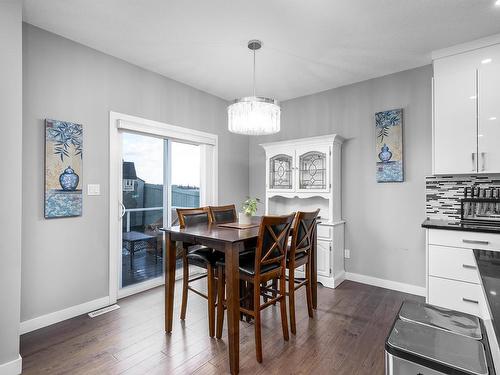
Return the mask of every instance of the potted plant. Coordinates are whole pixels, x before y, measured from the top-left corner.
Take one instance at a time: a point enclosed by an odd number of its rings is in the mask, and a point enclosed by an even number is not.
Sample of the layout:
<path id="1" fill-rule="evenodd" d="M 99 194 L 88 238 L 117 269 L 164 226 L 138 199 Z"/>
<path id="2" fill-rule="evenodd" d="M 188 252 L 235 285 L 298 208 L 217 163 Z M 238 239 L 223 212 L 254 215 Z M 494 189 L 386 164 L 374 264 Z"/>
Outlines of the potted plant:
<path id="1" fill-rule="evenodd" d="M 244 202 L 242 207 L 243 211 L 239 213 L 239 223 L 242 224 L 251 224 L 251 217 L 256 214 L 257 210 L 257 206 L 260 202 L 260 198 L 255 198 L 247 197 L 247 198 Z"/>

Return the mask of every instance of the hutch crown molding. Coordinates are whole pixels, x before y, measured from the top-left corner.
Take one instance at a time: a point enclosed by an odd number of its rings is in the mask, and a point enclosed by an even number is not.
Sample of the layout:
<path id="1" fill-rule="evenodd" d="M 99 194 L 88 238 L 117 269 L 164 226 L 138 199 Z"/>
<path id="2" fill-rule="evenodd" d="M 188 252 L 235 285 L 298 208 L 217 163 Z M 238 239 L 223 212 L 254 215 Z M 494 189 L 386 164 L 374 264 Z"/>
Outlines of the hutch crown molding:
<path id="1" fill-rule="evenodd" d="M 285 214 L 294 211 L 313 211 L 320 208 L 320 218 L 317 230 L 317 280 L 326 287 L 335 288 L 345 279 L 344 260 L 344 222 L 341 218 L 341 146 L 344 140 L 340 135 L 328 135 L 261 144 L 266 154 L 266 193 L 265 204 L 266 214 L 275 215 Z M 303 269 L 299 268 L 296 273 L 299 278 L 303 276 Z"/>

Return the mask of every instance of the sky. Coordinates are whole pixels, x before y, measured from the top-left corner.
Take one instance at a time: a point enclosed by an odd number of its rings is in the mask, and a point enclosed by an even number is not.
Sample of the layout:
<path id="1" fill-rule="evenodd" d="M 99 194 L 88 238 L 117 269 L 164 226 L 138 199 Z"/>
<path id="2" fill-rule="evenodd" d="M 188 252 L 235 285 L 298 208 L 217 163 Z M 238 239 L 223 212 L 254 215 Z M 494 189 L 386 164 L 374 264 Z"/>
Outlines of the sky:
<path id="1" fill-rule="evenodd" d="M 144 180 L 148 183 L 159 184 L 163 184 L 163 139 L 147 136 L 123 132 L 123 160 L 135 163 L 136 172 L 138 177 Z M 172 185 L 181 185 L 200 186 L 200 157 L 199 146 L 176 142 L 172 142 Z"/>

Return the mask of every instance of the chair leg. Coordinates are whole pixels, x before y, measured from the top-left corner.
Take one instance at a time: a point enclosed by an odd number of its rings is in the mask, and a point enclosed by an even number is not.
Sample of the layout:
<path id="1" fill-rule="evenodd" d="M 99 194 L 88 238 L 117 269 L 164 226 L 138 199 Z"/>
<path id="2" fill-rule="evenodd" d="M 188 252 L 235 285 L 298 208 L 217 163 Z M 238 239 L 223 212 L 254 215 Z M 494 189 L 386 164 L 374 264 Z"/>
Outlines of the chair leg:
<path id="1" fill-rule="evenodd" d="M 280 307 L 281 313 L 282 327 L 284 339 L 286 341 L 290 340 L 289 339 L 288 324 L 287 318 L 286 303 L 286 280 L 284 270 L 280 279 Z"/>
<path id="2" fill-rule="evenodd" d="M 182 293 L 181 312 L 180 319 L 184 321 L 186 314 L 187 302 L 188 294 L 189 272 L 189 265 L 187 257 L 185 252 L 184 252 L 182 257 L 183 263 L 183 276 Z"/>
<path id="3" fill-rule="evenodd" d="M 288 288 L 289 300 L 290 322 L 291 333 L 295 335 L 296 333 L 296 327 L 295 304 L 295 292 L 294 273 L 294 269 L 292 265 L 289 270 L 289 279 Z"/>
<path id="4" fill-rule="evenodd" d="M 214 338 L 215 334 L 215 300 L 216 296 L 215 289 L 215 284 L 214 269 L 208 264 L 207 271 L 207 278 L 208 288 L 207 286 L 208 291 L 207 295 L 208 299 L 208 310 L 209 332 L 209 336 Z"/>
<path id="5" fill-rule="evenodd" d="M 272 282 L 272 289 L 274 290 L 278 290 L 278 279 L 273 279 Z M 272 293 L 273 298 L 276 298 L 278 294 L 278 292 L 274 291 Z M 275 303 L 272 305 L 276 305 L 276 301 Z"/>
<path id="6" fill-rule="evenodd" d="M 254 282 L 253 302 L 254 320 L 255 338 L 256 358 L 259 363 L 262 363 L 263 358 L 262 357 L 262 348 L 261 329 L 260 306 L 260 283 Z"/>
<path id="7" fill-rule="evenodd" d="M 224 271 L 222 266 L 218 266 L 217 275 L 218 278 L 217 283 L 217 327 L 216 338 L 220 340 L 222 336 L 224 317 L 224 312 L 225 290 L 225 278 Z"/>
<path id="8" fill-rule="evenodd" d="M 313 316 L 312 292 L 311 275 L 311 263 L 309 260 L 306 264 L 306 283 L 305 288 L 306 286 L 306 294 L 307 302 L 308 314 L 311 319 Z"/>

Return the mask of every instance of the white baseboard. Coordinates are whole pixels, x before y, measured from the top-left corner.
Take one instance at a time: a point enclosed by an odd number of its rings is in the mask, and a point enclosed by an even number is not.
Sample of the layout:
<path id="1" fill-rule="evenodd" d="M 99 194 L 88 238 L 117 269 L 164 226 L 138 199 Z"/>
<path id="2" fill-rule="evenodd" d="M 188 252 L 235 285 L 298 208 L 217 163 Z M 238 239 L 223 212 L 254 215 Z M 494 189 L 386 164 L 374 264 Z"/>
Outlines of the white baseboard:
<path id="1" fill-rule="evenodd" d="M 90 301 L 84 303 L 51 313 L 21 322 L 20 327 L 20 333 L 23 334 L 69 319 L 104 307 L 110 305 L 110 300 L 109 296 L 108 296 Z"/>
<path id="2" fill-rule="evenodd" d="M 22 370 L 22 359 L 20 355 L 18 355 L 18 358 L 12 361 L 6 363 L 0 364 L 0 375 L 16 375 L 21 374 Z"/>
<path id="3" fill-rule="evenodd" d="M 426 288 L 424 287 L 393 281 L 374 277 L 355 273 L 346 272 L 346 279 L 349 280 L 361 283 L 394 290 L 410 294 L 421 296 L 426 296 Z"/>

